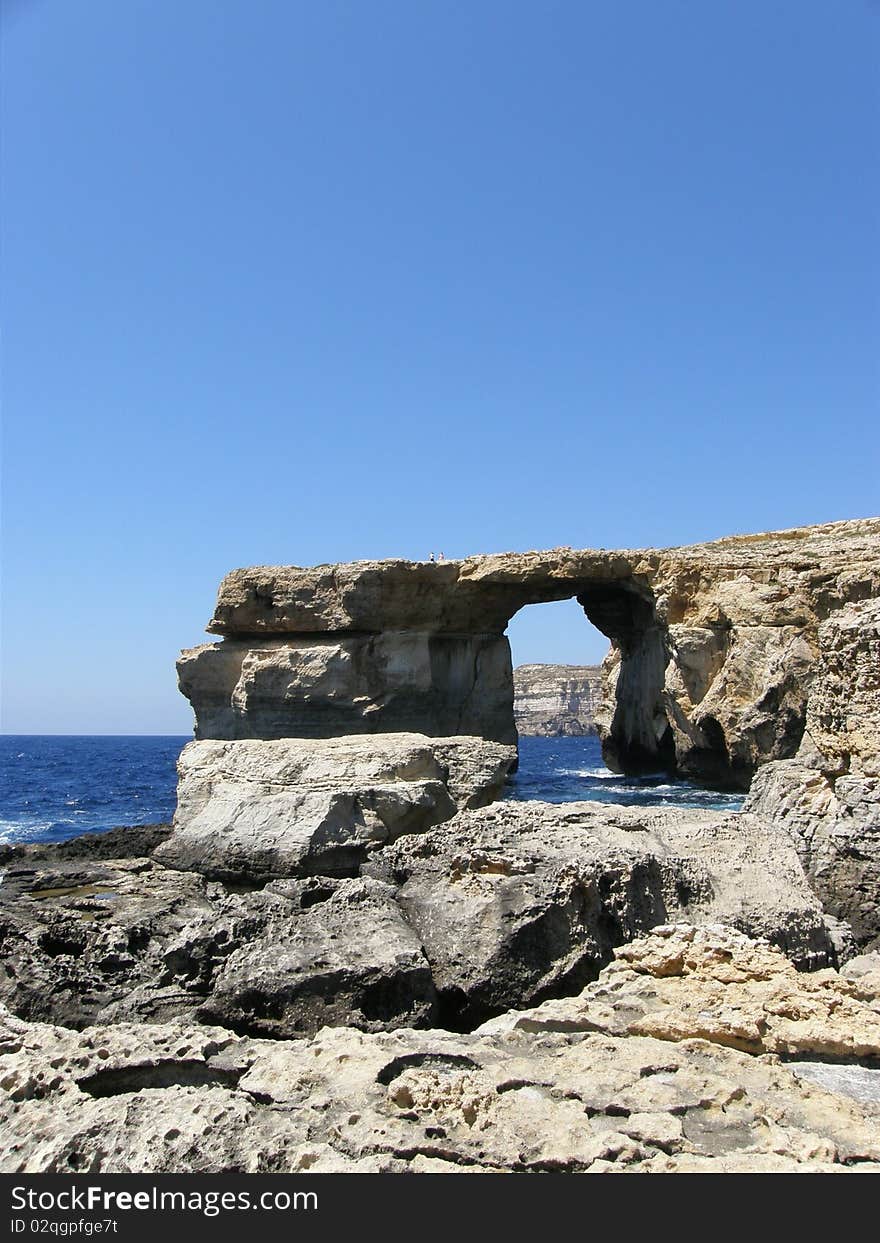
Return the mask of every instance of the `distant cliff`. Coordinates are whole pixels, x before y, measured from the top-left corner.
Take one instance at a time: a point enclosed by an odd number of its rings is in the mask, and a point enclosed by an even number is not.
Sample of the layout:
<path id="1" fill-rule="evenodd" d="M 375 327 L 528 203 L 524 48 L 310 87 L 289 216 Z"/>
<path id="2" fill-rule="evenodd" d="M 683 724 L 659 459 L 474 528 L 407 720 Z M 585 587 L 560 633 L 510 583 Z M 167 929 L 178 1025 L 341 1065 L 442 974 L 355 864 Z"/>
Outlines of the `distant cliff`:
<path id="1" fill-rule="evenodd" d="M 525 664 L 514 669 L 514 707 L 517 729 L 521 735 L 564 736 L 595 734 L 594 714 L 601 692 L 601 666 L 585 666 L 542 664 Z"/>

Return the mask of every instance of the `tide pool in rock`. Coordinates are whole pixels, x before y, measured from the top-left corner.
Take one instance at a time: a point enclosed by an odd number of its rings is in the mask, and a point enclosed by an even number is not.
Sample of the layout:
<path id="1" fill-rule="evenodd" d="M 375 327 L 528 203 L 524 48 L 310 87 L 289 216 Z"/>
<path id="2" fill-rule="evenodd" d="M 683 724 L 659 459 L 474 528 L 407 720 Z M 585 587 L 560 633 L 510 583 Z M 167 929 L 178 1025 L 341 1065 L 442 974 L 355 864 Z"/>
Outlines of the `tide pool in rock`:
<path id="1" fill-rule="evenodd" d="M 570 737 L 521 737 L 519 741 L 519 769 L 509 783 L 505 797 L 516 800 L 539 800 L 555 803 L 590 801 L 631 805 L 661 804 L 689 808 L 740 810 L 744 796 L 705 789 L 684 781 L 671 781 L 667 775 L 629 777 L 613 773 L 603 764 L 599 739 L 594 736 Z"/>
<path id="2" fill-rule="evenodd" d="M 176 759 L 189 738 L 178 736 L 8 736 L 0 737 L 0 843 L 59 841 L 118 826 L 168 822 L 174 813 L 176 798 Z M 689 807 L 739 809 L 742 798 L 669 781 L 666 777 L 628 778 L 613 774 L 603 766 L 599 742 L 596 737 L 520 738 L 520 766 L 504 797 L 515 799 L 540 799 L 551 802 L 596 801 L 643 805 L 658 803 Z"/>

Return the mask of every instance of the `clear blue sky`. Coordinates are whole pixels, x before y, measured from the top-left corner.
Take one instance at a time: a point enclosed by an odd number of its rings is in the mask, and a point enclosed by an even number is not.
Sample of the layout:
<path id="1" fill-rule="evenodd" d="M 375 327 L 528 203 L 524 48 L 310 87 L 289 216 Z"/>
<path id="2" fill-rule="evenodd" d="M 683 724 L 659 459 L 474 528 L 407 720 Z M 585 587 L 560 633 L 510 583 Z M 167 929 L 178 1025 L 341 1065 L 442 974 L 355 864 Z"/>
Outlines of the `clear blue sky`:
<path id="1" fill-rule="evenodd" d="M 308 0 L 6 0 L 3 45 L 4 662 L 2 728 L 8 732 L 188 732 L 192 720 L 173 678 L 176 650 L 200 641 L 220 576 L 232 566 L 547 547 L 663 545 L 878 512 L 878 6 L 865 0 L 530 0 Z M 602 653 L 573 605 L 525 611 L 513 626 L 515 660 L 587 661 Z"/>

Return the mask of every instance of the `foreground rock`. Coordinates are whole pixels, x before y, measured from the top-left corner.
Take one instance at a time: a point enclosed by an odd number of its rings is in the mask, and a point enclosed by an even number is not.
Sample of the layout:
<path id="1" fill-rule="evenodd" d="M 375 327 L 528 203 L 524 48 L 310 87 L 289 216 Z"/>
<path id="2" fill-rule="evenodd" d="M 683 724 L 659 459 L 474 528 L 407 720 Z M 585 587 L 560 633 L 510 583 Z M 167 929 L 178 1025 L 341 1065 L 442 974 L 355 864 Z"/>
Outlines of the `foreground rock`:
<path id="1" fill-rule="evenodd" d="M 299 882 L 277 882 L 266 902 L 276 901 L 257 938 L 244 937 L 223 961 L 212 982 L 212 991 L 197 1012 L 203 1021 L 216 1022 L 245 1033 L 269 1036 L 288 1036 L 316 1032 L 323 1027 L 349 1024 L 368 1031 L 431 1026 L 436 1010 L 436 993 L 430 967 L 419 939 L 396 903 L 394 888 L 365 877 L 310 888 Z"/>
<path id="2" fill-rule="evenodd" d="M 845 605 L 880 595 L 880 519 L 867 519 L 751 536 L 738 536 L 685 548 L 613 551 L 569 549 L 481 556 L 436 564 L 393 560 L 313 567 L 258 567 L 234 571 L 222 582 L 209 630 L 224 640 L 183 653 L 179 666 L 180 686 L 195 708 L 197 736 L 229 739 L 413 731 L 435 736 L 462 734 L 515 742 L 512 668 L 505 628 L 523 605 L 575 597 L 613 646 L 605 668 L 605 691 L 596 719 L 608 765 L 629 772 L 669 769 L 718 786 L 746 789 L 760 764 L 793 756 L 800 743 L 820 624 Z"/>
<path id="3" fill-rule="evenodd" d="M 829 911 L 850 922 L 857 941 L 866 948 L 880 946 L 880 601 L 872 600 L 840 610 L 819 628 L 819 653 L 808 705 L 806 731 L 796 758 L 767 765 L 757 776 L 746 806 L 787 829 L 793 836 L 809 879 Z"/>
<path id="4" fill-rule="evenodd" d="M 0 1170 L 5 1172 L 384 1171 L 473 1172 L 880 1171 L 880 1105 L 849 1094 L 858 1077 L 874 1074 L 870 1065 L 839 1067 L 820 1062 L 783 1064 L 775 1054 L 742 1052 L 722 1037 L 748 985 L 750 1008 L 764 1004 L 771 1030 L 780 1036 L 786 1023 L 798 1023 L 797 1048 L 807 1054 L 846 1044 L 851 1025 L 864 1034 L 877 1016 L 877 1001 L 830 978 L 817 991 L 796 993 L 799 977 L 791 975 L 784 1005 L 815 1004 L 817 996 L 837 997 L 812 1025 L 780 1011 L 780 981 L 789 975 L 778 953 L 720 928 L 705 936 L 690 927 L 637 944 L 588 991 L 599 1013 L 616 987 L 628 1005 L 657 1016 L 656 990 L 679 985 L 666 1014 L 662 1037 L 524 1024 L 516 1017 L 490 1031 L 468 1035 L 408 1030 L 372 1034 L 327 1027 L 309 1041 L 265 1041 L 193 1024 L 97 1026 L 84 1032 L 24 1022 L 0 1012 Z M 701 1007 L 708 987 L 720 1020 L 709 1029 Z"/>
<path id="5" fill-rule="evenodd" d="M 542 664 L 526 664 L 514 668 L 514 715 L 518 735 L 551 737 L 595 735 L 595 713 L 602 694 L 602 671 L 600 666 L 585 666 Z"/>
<path id="6" fill-rule="evenodd" d="M 290 1038 L 313 1033 L 330 1023 L 372 1030 L 438 1025 L 466 1029 L 501 1011 L 576 992 L 602 968 L 616 947 L 671 919 L 702 923 L 723 920 L 775 941 L 802 967 L 817 968 L 836 960 L 834 934 L 809 890 L 789 835 L 748 816 L 681 810 L 510 802 L 460 813 L 445 825 L 411 835 L 370 853 L 364 876 L 312 876 L 232 885 L 159 864 L 175 837 L 160 845 L 152 857 L 121 858 L 123 833 L 93 861 L 81 854 L 67 857 L 64 846 L 20 853 L 9 862 L 0 890 L 0 998 L 19 1016 L 79 1027 L 100 1022 L 189 1018 L 218 1022 L 246 1034 Z M 133 848 L 145 845 L 142 831 L 132 832 Z"/>
<path id="7" fill-rule="evenodd" d="M 370 852 L 408 833 L 418 833 L 451 817 L 459 808 L 478 807 L 498 797 L 517 756 L 513 748 L 475 738 L 427 739 L 417 734 L 313 740 L 290 739 L 267 742 L 194 742 L 185 747 L 178 761 L 178 803 L 172 835 L 155 854 L 166 866 L 197 871 L 214 878 L 259 881 L 312 874 L 353 875 Z"/>
<path id="8" fill-rule="evenodd" d="M 458 815 L 452 822 L 417 838 L 403 839 L 377 856 L 367 870 L 396 886 L 398 903 L 423 944 L 437 989 L 443 1026 L 469 1027 L 524 1000 L 575 992 L 609 960 L 614 947 L 671 920 L 730 923 L 753 935 L 767 936 L 802 967 L 816 967 L 835 962 L 835 948 L 820 906 L 809 890 L 793 846 L 785 833 L 752 816 L 676 809 L 628 808 L 590 803 L 560 805 L 509 802 Z"/>
<path id="9" fill-rule="evenodd" d="M 511 1030 L 544 1031 L 592 1031 L 615 1035 L 639 1035 L 674 1041 L 697 1038 L 747 1052 L 876 1061 L 880 1077 L 880 977 L 872 972 L 842 975 L 831 969 L 808 974 L 796 971 L 792 963 L 777 950 L 722 925 L 699 928 L 685 925 L 655 928 L 651 934 L 617 950 L 614 962 L 577 997 L 549 1001 L 534 1009 L 491 1020 L 479 1030 L 485 1034 Z"/>
<path id="10" fill-rule="evenodd" d="M 354 1025 L 370 1030 L 431 1023 L 435 1005 L 435 986 L 419 940 L 404 918 L 389 887 L 370 880 L 317 878 L 279 883 L 261 891 L 233 891 L 198 874 L 172 871 L 144 859 L 11 866 L 0 889 L 0 950 L 5 968 L 0 976 L 0 1000 L 24 1018 L 57 1021 L 72 1027 L 130 1020 L 153 1022 L 182 1017 L 220 1021 L 240 1031 L 293 1038 L 331 1023 Z"/>

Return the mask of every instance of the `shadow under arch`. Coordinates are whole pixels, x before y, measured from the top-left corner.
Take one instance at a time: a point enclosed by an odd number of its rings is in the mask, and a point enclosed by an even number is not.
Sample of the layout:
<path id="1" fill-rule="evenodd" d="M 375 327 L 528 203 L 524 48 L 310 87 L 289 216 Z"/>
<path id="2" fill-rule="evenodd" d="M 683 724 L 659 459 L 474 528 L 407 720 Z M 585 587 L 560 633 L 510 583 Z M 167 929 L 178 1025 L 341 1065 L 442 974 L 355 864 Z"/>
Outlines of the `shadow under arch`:
<path id="1" fill-rule="evenodd" d="M 610 718 L 599 722 L 604 762 L 612 771 L 634 775 L 660 771 L 674 774 L 676 770 L 674 735 L 667 716 L 664 691 L 665 673 L 670 658 L 665 627 L 657 620 L 653 593 L 634 582 L 616 580 L 611 582 L 594 581 L 578 593 L 576 598 L 591 623 L 611 640 L 612 648 L 606 660 L 607 675 L 614 688 L 614 703 Z"/>

